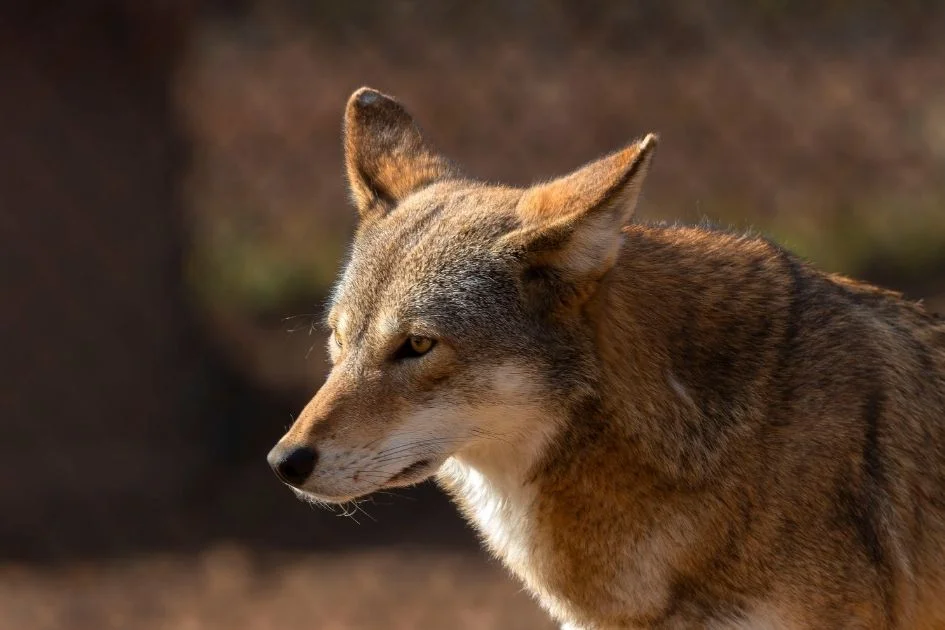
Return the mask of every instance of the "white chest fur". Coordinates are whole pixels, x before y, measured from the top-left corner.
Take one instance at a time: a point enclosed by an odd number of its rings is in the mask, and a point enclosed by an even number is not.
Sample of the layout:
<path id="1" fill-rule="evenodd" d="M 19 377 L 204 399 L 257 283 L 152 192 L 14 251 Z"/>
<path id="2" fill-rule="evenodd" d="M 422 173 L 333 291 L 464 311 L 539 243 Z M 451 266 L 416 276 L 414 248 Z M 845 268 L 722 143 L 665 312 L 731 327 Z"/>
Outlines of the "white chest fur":
<path id="1" fill-rule="evenodd" d="M 532 582 L 529 568 L 532 550 L 533 519 L 530 512 L 536 498 L 536 490 L 516 470 L 504 471 L 483 471 L 457 457 L 452 457 L 444 463 L 439 472 L 439 477 L 453 492 L 467 515 L 482 534 L 491 551 L 501 559 L 516 573 L 528 582 Z"/>
<path id="2" fill-rule="evenodd" d="M 641 615 L 660 611 L 668 598 L 667 565 L 661 561 L 664 554 L 673 553 L 675 548 L 663 533 L 628 541 L 626 553 L 610 557 L 611 566 L 601 568 L 614 576 L 609 589 L 592 602 L 567 600 L 554 584 L 556 580 L 542 572 L 548 567 L 561 565 L 555 562 L 556 550 L 541 547 L 549 541 L 540 531 L 542 524 L 535 509 L 539 490 L 530 482 L 527 471 L 515 466 L 493 467 L 470 463 L 457 456 L 446 461 L 438 473 L 439 480 L 449 488 L 466 515 L 478 529 L 492 552 L 537 595 L 542 605 L 555 617 L 562 620 L 602 615 L 618 617 L 626 611 L 639 611 Z M 676 529 L 688 530 L 685 523 L 680 523 Z"/>

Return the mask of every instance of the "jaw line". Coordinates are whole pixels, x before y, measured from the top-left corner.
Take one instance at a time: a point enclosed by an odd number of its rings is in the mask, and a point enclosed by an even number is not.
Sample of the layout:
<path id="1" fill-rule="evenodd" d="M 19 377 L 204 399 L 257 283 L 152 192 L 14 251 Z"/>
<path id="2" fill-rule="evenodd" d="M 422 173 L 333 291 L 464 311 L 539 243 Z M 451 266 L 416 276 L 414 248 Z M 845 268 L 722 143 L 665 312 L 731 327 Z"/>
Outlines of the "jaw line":
<path id="1" fill-rule="evenodd" d="M 322 494 L 302 488 L 289 487 L 296 495 L 301 500 L 319 505 L 338 505 L 357 500 L 382 490 L 396 488 L 401 488 L 416 485 L 432 477 L 442 463 L 439 458 L 422 458 L 407 466 L 400 471 L 394 474 L 386 481 L 381 484 L 357 493 L 334 496 Z M 422 475 L 414 474 L 400 478 L 404 473 L 408 473 L 413 467 L 417 467 L 417 473 L 422 472 Z"/>
<path id="2" fill-rule="evenodd" d="M 373 492 L 373 490 L 364 494 L 335 496 L 323 495 L 306 490 L 297 488 L 291 488 L 296 497 L 305 502 L 321 506 L 339 505 L 356 500 Z"/>
<path id="3" fill-rule="evenodd" d="M 456 453 L 434 454 L 428 457 L 421 457 L 394 474 L 382 483 L 354 494 L 332 495 L 323 494 L 304 488 L 298 488 L 286 485 L 300 500 L 322 506 L 339 505 L 363 498 L 382 490 L 410 487 L 419 484 L 432 478 L 443 464 Z M 409 472 L 414 467 L 418 468 L 415 472 L 400 479 L 402 475 Z"/>
<path id="4" fill-rule="evenodd" d="M 425 472 L 430 469 L 434 459 L 428 458 L 422 458 L 408 465 L 401 470 L 390 477 L 383 485 L 383 487 L 399 487 L 402 481 L 408 480 L 418 476 L 418 473 Z M 424 479 L 430 475 L 424 475 Z"/>
<path id="5" fill-rule="evenodd" d="M 445 454 L 420 459 L 416 461 L 391 477 L 380 489 L 402 488 L 417 485 L 434 477 L 440 468 L 453 454 Z M 401 478 L 402 474 L 417 466 L 416 472 L 405 477 Z"/>

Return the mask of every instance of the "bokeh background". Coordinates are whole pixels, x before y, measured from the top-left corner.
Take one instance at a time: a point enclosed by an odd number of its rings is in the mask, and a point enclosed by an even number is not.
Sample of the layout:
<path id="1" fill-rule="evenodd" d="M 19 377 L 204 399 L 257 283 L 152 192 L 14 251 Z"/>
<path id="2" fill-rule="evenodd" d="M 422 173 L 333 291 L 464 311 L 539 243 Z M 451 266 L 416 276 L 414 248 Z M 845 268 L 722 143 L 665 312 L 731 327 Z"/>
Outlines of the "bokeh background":
<path id="1" fill-rule="evenodd" d="M 326 368 L 319 317 L 354 223 L 342 177 L 340 122 L 346 96 L 365 83 L 396 95 L 411 109 L 435 143 L 477 177 L 521 184 L 563 173 L 652 129 L 662 133 L 662 145 L 639 212 L 644 220 L 712 221 L 769 234 L 828 270 L 846 272 L 925 299 L 931 310 L 945 311 L 945 7 L 936 0 L 607 1 L 517 0 L 482 2 L 262 0 L 250 1 L 23 0 L 3 2 L 0 18 L 0 630 L 140 628 L 551 628 L 543 613 L 479 548 L 474 535 L 432 485 L 380 497 L 340 514 L 299 503 L 268 471 L 263 457 L 320 382 Z"/>

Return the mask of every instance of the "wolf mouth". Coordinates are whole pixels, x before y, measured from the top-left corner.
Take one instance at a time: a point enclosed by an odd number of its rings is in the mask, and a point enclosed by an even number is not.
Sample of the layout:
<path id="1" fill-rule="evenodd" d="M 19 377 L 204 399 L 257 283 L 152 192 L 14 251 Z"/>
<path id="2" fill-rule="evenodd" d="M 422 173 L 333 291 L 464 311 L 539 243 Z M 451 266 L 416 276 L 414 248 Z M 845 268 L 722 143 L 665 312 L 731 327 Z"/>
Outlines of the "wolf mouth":
<path id="1" fill-rule="evenodd" d="M 388 481 L 389 484 L 403 481 L 409 479 L 429 466 L 431 463 L 431 459 L 423 459 L 409 465 L 391 477 Z"/>

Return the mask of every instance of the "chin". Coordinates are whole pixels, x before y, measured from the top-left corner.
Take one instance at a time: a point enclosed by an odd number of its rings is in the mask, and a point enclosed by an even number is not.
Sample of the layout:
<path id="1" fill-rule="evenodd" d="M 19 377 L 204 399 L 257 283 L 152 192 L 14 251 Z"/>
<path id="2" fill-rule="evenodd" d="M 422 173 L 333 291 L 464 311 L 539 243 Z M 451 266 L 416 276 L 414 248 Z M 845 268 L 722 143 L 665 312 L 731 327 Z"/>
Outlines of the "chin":
<path id="1" fill-rule="evenodd" d="M 315 488 L 291 488 L 300 499 L 308 502 L 318 504 L 344 504 L 365 497 L 382 490 L 407 487 L 419 484 L 431 478 L 442 463 L 438 460 L 430 459 L 422 459 L 406 467 L 392 476 L 381 485 L 365 488 L 351 488 L 341 492 L 337 491 L 328 492 Z"/>
<path id="2" fill-rule="evenodd" d="M 297 497 L 306 502 L 318 505 L 330 505 L 347 503 L 357 499 L 370 493 L 371 491 L 359 494 L 327 494 L 306 489 L 291 488 Z"/>

